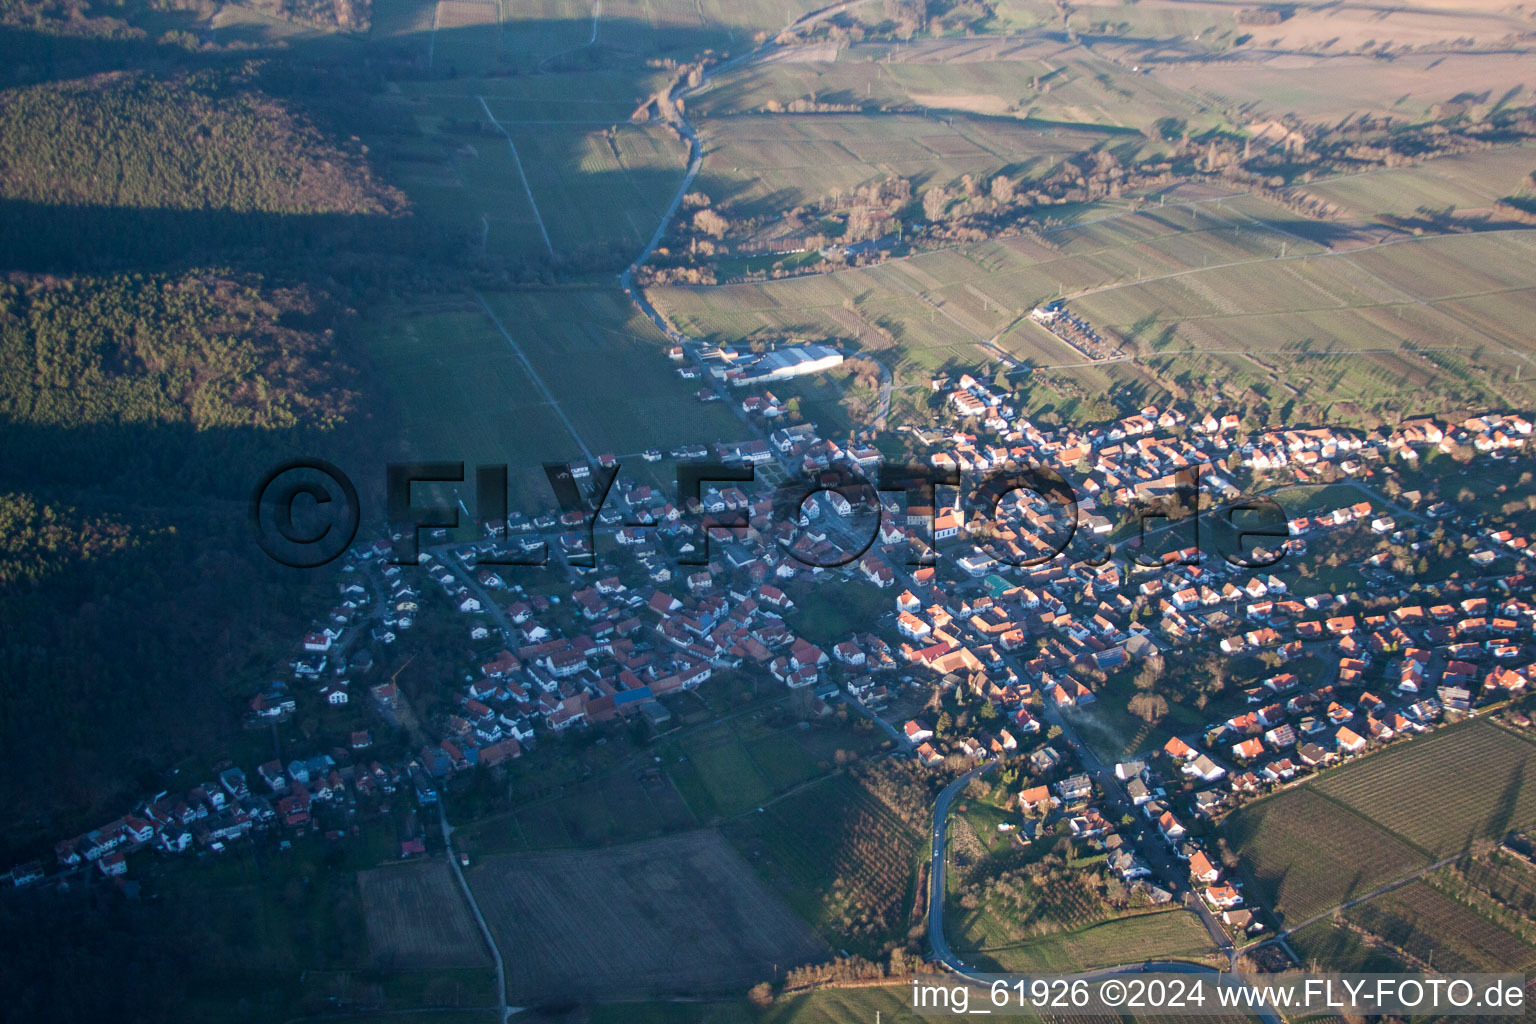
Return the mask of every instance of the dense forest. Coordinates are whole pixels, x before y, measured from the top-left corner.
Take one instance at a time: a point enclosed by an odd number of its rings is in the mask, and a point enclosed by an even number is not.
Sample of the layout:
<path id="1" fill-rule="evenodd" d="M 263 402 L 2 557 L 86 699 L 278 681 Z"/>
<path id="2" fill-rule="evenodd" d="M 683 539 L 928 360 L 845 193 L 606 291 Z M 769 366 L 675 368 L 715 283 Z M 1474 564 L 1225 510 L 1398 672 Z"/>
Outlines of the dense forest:
<path id="1" fill-rule="evenodd" d="M 328 578 L 275 566 L 250 542 L 244 505 L 256 476 L 280 458 L 314 454 L 358 470 L 377 464 L 388 444 L 386 414 L 372 421 L 358 413 L 368 373 L 354 312 L 358 299 L 427 264 L 443 250 L 421 245 L 401 194 L 380 182 L 364 146 L 307 107 L 298 95 L 348 97 L 355 69 L 341 68 L 330 90 L 314 68 L 240 58 L 227 63 L 59 78 L 0 89 L 0 439 L 0 622 L 0 736 L 11 768 L 0 777 L 0 797 L 12 811 L 0 861 L 47 854 L 52 839 L 100 823 L 138 795 L 162 787 L 171 768 L 200 772 L 239 743 L 242 699 L 284 668 L 292 643 L 334 601 Z M 0 23 L 53 31 L 88 7 L 6 4 Z M 144 36 L 125 22 L 120 33 L 85 31 L 90 47 Z M 107 8 L 129 18 L 142 8 Z"/>
<path id="2" fill-rule="evenodd" d="M 283 323 L 321 315 L 321 301 L 305 289 L 263 290 L 260 278 L 233 279 L 211 273 L 132 275 L 64 280 L 25 278 L 0 284 L 0 419 L 17 424 L 77 427 L 93 424 L 189 424 L 198 430 L 239 428 L 274 429 L 309 424 L 331 426 L 350 409 L 355 396 L 343 387 L 330 332 L 298 329 Z"/>
<path id="3" fill-rule="evenodd" d="M 71 0 L 0 0 L 0 25 L 23 27 L 44 33 L 112 39 L 138 39 L 148 37 L 153 27 L 169 32 L 163 26 L 180 15 L 186 22 L 210 17 L 219 7 L 213 0 Z M 250 6 L 272 17 L 319 27 L 366 31 L 371 23 L 371 0 L 254 0 Z"/>
<path id="4" fill-rule="evenodd" d="M 70 830 L 143 788 L 179 758 L 227 749 L 245 692 L 278 667 L 284 641 L 300 634 L 326 599 L 316 579 L 268 564 L 245 536 L 243 499 L 256 476 L 279 455 L 301 450 L 356 462 L 361 458 L 348 418 L 356 404 L 355 371 L 341 354 L 334 327 L 346 314 L 310 288 L 268 286 L 256 275 L 188 271 L 63 279 L 14 275 L 0 286 L 0 430 L 8 440 L 0 486 L 0 619 L 8 623 L 0 667 L 7 684 L 0 705 L 0 740 L 14 759 L 0 789 L 19 821 L 6 840 L 16 853 L 36 851 L 30 844 Z"/>
<path id="5" fill-rule="evenodd" d="M 38 203 L 122 207 L 280 213 L 390 214 L 403 208 L 402 194 L 373 180 L 360 142 L 338 145 L 305 119 L 255 87 L 260 65 L 252 62 L 236 68 L 159 77 L 145 73 L 118 73 L 12 89 L 0 94 L 0 198 Z"/>

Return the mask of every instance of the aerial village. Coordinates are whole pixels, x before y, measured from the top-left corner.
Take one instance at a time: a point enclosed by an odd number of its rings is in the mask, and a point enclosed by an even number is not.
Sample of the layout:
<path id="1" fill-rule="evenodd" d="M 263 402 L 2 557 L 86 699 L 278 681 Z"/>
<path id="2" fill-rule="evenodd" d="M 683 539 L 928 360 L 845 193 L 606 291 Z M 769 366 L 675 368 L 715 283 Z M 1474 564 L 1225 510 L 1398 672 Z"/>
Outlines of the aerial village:
<path id="1" fill-rule="evenodd" d="M 392 564 L 406 527 L 360 541 L 334 565 L 336 599 L 244 709 L 252 730 L 286 722 L 306 707 L 362 704 L 381 730 L 410 729 L 419 742 L 405 757 L 375 759 L 373 730 L 352 731 L 348 748 L 222 768 L 182 790 L 150 794 L 119 817 L 56 844 L 56 862 L 16 865 L 12 884 L 67 883 L 83 871 L 124 879 L 134 856 L 213 855 L 239 841 L 284 842 L 313 829 L 339 835 L 394 797 L 427 809 L 464 772 L 506 764 L 569 732 L 640 721 L 655 735 L 670 728 L 669 700 L 728 668 L 803 694 L 813 716 L 842 702 L 889 734 L 888 752 L 955 775 L 993 760 L 1022 765 L 1012 842 L 1060 834 L 1103 851 L 1113 872 L 1157 902 L 1190 892 L 1235 935 L 1263 930 L 1221 854 L 1191 835 L 1191 822 L 1214 820 L 1249 798 L 1457 717 L 1487 712 L 1531 683 L 1536 610 L 1526 537 L 1413 490 L 1383 491 L 1383 481 L 1427 458 L 1513 461 L 1527 445 L 1533 424 L 1518 415 L 1485 415 L 1449 425 L 1424 418 L 1368 433 L 1324 428 L 1243 433 L 1238 417 L 1153 408 L 1090 429 L 1043 428 L 1016 414 L 990 385 L 965 375 L 945 384 L 956 427 L 913 434 L 933 467 L 969 475 L 1017 462 L 1048 466 L 1072 480 L 1078 545 L 1056 554 L 1060 512 L 1022 491 L 1007 495 L 992 516 L 939 489 L 932 507 L 903 507 L 897 494 L 862 502 L 830 489 L 805 500 L 798 521 L 777 519 L 765 482 L 732 482 L 683 500 L 628 477 L 613 455 L 571 467 L 577 480 L 612 471 L 617 479 L 596 516 L 553 510 L 486 526 L 478 539 L 422 530 L 418 565 Z M 1098 757 L 1076 717 L 1099 702 L 1108 673 L 1196 657 L 1258 659 L 1263 675 L 1234 681 L 1210 708 L 1236 708 L 1119 762 Z M 1269 488 L 1321 482 L 1340 500 L 1289 518 L 1264 567 L 1250 568 L 1179 543 L 1186 523 L 1165 523 L 1163 544 L 1124 545 L 1128 509 L 1175 494 L 1193 469 L 1210 503 L 1244 494 L 1258 477 Z M 752 382 L 735 402 L 748 440 L 679 449 L 668 457 L 765 466 L 814 480 L 835 468 L 872 475 L 882 456 L 872 443 L 837 444 L 808 424 L 786 425 L 785 405 Z M 497 650 L 456 683 L 447 711 L 420 722 L 396 683 L 373 675 L 378 651 L 402 642 L 432 601 L 463 619 L 466 650 Z M 825 650 L 791 630 L 792 591 L 808 579 L 883 591 L 886 610 Z M 1413 581 L 1399 563 L 1433 547 L 1437 530 L 1454 537 L 1462 567 L 1439 582 Z M 1369 540 L 1338 566 L 1348 587 L 1298 574 L 1297 567 L 1343 536 Z M 566 578 L 565 597 L 525 586 L 509 557 L 547 562 Z M 956 730 L 917 711 L 945 706 L 985 708 L 986 729 Z M 399 842 L 403 858 L 426 852 L 420 830 Z M 1114 542 L 1114 556 L 1086 557 Z"/>

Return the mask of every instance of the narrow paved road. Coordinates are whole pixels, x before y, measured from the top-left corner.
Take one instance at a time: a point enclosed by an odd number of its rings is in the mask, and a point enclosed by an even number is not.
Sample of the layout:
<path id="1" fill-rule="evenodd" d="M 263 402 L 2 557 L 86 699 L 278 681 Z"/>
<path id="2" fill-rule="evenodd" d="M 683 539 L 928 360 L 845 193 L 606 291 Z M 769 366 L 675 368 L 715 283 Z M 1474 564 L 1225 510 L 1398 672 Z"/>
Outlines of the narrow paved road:
<path id="1" fill-rule="evenodd" d="M 484 311 L 507 342 L 532 381 L 544 397 L 545 401 L 555 412 L 589 462 L 595 462 L 596 458 L 547 385 L 539 375 L 516 341 L 479 291 L 475 289 L 472 293 Z"/>
<path id="2" fill-rule="evenodd" d="M 1373 890 L 1328 909 L 1286 928 L 1272 936 L 1251 943 L 1243 947 L 1243 951 L 1255 949 L 1273 944 L 1283 944 L 1287 938 L 1311 924 L 1330 917 L 1338 912 L 1368 901 L 1410 883 L 1461 859 L 1466 854 L 1458 854 L 1432 863 L 1410 874 L 1400 877 Z"/>
<path id="3" fill-rule="evenodd" d="M 948 784 L 940 793 L 935 804 L 931 840 L 929 904 L 929 938 L 934 960 L 963 977 L 978 981 L 981 973 L 960 959 L 949 946 L 943 929 L 948 811 L 955 797 L 972 780 L 990 772 L 999 763 L 994 761 L 973 768 Z M 1220 974 L 1215 968 L 1183 961 L 1145 961 L 1101 968 L 1066 976 L 1071 979 L 1096 980 L 1117 975 L 1143 973 Z M 1214 925 L 1231 960 L 1232 975 L 1236 975 L 1236 955 L 1231 950 L 1232 943 L 1220 926 Z M 1257 1009 L 1253 1012 L 1267 1024 L 1284 1024 L 1281 1017 L 1275 1010 Z M 1209 920 L 1208 928 L 1215 923 L 1206 910 L 1202 917 Z"/>
<path id="4" fill-rule="evenodd" d="M 1047 693 L 1043 699 L 1042 718 L 1048 723 L 1061 729 L 1061 738 L 1071 746 L 1079 761 L 1094 779 L 1116 810 L 1135 815 L 1135 806 L 1111 767 L 1105 765 L 1089 745 L 1080 738 L 1073 725 Z M 1217 949 L 1227 958 L 1235 972 L 1237 952 L 1235 945 L 1225 928 L 1200 898 L 1191 891 L 1186 891 L 1185 906 L 1198 915 Z M 1187 875 L 1187 870 L 1155 837 L 1138 844 L 1139 851 L 1158 872 L 1164 884 L 1173 883 L 1176 890 L 1179 886 L 1181 872 Z"/>
<path id="5" fill-rule="evenodd" d="M 527 177 L 514 142 L 509 132 L 494 115 L 483 97 L 477 94 L 476 98 L 493 126 L 502 134 L 508 143 L 519 177 L 542 239 L 551 258 L 555 255 L 546 227 L 536 203 Z"/>
<path id="6" fill-rule="evenodd" d="M 667 96 L 667 107 L 660 112 L 682 135 L 689 147 L 689 157 L 684 176 L 669 205 L 662 215 L 654 233 L 633 262 L 619 274 L 620 287 L 642 313 L 651 320 L 675 343 L 687 340 L 671 327 L 634 282 L 634 275 L 660 244 L 701 167 L 703 155 L 702 143 L 696 131 L 674 104 L 707 87 L 715 75 L 757 62 L 780 47 L 772 37 L 756 48 L 705 71 L 696 85 L 674 86 Z M 806 14 L 789 24 L 784 31 L 792 31 L 815 24 L 866 3 L 870 0 L 846 0 Z"/>
<path id="7" fill-rule="evenodd" d="M 991 771 L 998 762 L 988 762 L 965 773 L 946 786 L 937 797 L 933 817 L 929 904 L 929 937 L 934 957 L 953 970 L 964 973 L 968 966 L 953 953 L 948 944 L 943 931 L 943 917 L 945 902 L 945 885 L 947 830 L 947 816 L 953 799 L 970 781 Z"/>
<path id="8" fill-rule="evenodd" d="M 504 962 L 498 947 L 472 891 L 469 886 L 453 849 L 451 839 L 452 829 L 446 817 L 445 800 L 440 792 L 437 804 L 439 811 L 441 832 L 448 862 L 492 957 L 497 978 L 497 1004 L 499 1011 L 499 1020 L 504 1022 L 510 1014 L 507 1000 Z"/>

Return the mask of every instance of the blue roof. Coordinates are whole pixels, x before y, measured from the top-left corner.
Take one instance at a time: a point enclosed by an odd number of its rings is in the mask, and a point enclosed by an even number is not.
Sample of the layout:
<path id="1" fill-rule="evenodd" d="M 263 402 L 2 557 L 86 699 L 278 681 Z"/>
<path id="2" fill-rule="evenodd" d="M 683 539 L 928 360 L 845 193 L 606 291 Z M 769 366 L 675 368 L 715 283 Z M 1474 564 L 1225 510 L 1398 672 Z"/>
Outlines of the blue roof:
<path id="1" fill-rule="evenodd" d="M 620 706 L 654 699 L 651 689 L 647 686 L 620 692 L 614 695 L 615 706 Z"/>

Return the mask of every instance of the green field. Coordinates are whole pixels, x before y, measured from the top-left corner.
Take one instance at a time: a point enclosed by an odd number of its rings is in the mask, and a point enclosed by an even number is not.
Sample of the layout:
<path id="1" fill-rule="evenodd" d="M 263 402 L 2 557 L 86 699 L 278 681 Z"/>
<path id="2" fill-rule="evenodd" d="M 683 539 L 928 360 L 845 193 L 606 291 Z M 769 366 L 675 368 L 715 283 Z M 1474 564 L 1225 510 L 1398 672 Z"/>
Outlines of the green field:
<path id="1" fill-rule="evenodd" d="M 779 115 L 768 117 L 706 118 L 700 121 L 707 157 L 694 188 L 707 193 L 734 216 L 773 216 L 791 206 L 813 202 L 895 174 L 926 186 L 958 182 L 963 174 L 983 179 L 1006 169 L 1012 176 L 1045 174 L 1067 156 L 1111 138 L 1091 130 L 1049 129 L 1004 120 L 936 119 L 914 114 L 865 115 L 853 114 Z"/>
<path id="2" fill-rule="evenodd" d="M 1292 922 L 1303 920 L 1469 846 L 1474 840 L 1496 838 L 1536 820 L 1536 796 L 1523 779 L 1535 746 L 1486 720 L 1474 720 L 1395 746 L 1302 786 L 1248 806 L 1225 821 L 1228 839 L 1241 854 L 1266 903 Z"/>
<path id="3" fill-rule="evenodd" d="M 639 779 L 621 769 L 607 778 L 569 787 L 559 796 L 536 801 L 508 812 L 479 820 L 456 830 L 466 847 L 477 855 L 555 848 L 601 846 L 649 838 L 696 827 L 696 820 L 681 796 L 665 778 Z"/>
<path id="4" fill-rule="evenodd" d="M 721 403 L 699 404 L 661 353 L 665 338 L 649 321 L 639 317 L 617 289 L 570 289 L 487 294 L 486 299 L 580 435 L 579 441 L 528 374 L 508 341 L 470 299 L 437 311 L 405 310 L 379 324 L 370 344 L 400 418 L 400 431 L 412 457 L 478 463 L 508 463 L 513 507 L 542 508 L 552 503 L 540 463 L 581 459 L 583 442 L 594 455 L 607 452 L 623 456 L 629 472 L 642 473 L 638 452 L 653 446 L 665 448 L 702 439 L 737 439 L 747 431 Z"/>
<path id="5" fill-rule="evenodd" d="M 663 748 L 666 772 L 701 821 L 732 817 L 750 812 L 776 794 L 821 774 L 829 761 L 805 741 L 810 738 L 796 728 L 766 727 L 737 720 L 700 728 Z M 843 740 L 851 747 L 857 743 L 850 738 Z"/>
<path id="6" fill-rule="evenodd" d="M 1371 946 L 1360 934 L 1339 927 L 1334 921 L 1325 919 L 1310 925 L 1287 937 L 1287 942 L 1301 959 L 1304 967 L 1311 969 L 1314 963 L 1321 965 L 1321 969 L 1365 973 L 1394 973 L 1410 969 L 1401 959 L 1387 949 Z"/>
<path id="7" fill-rule="evenodd" d="M 987 969 L 1004 972 L 1071 973 L 1095 967 L 1132 963 L 1155 959 L 1203 960 L 1215 954 L 1208 932 L 1194 912 L 1176 909 L 1117 918 L 1080 928 L 1014 942 L 970 946 L 955 942 L 955 949 L 970 962 Z"/>
<path id="8" fill-rule="evenodd" d="M 653 72 L 592 71 L 569 75 L 539 76 L 527 81 L 503 79 L 434 81 L 407 85 L 392 107 L 397 115 L 389 142 L 400 182 L 419 212 L 454 230 L 489 255 L 520 256 L 618 268 L 626 264 L 651 236 L 682 178 L 686 148 L 674 130 L 658 124 L 630 124 L 627 119 L 640 99 L 659 84 Z"/>
<path id="9" fill-rule="evenodd" d="M 1479 839 L 1497 839 L 1512 830 L 1536 824 L 1536 787 L 1525 782 L 1536 755 L 1536 745 L 1484 719 L 1440 730 L 1385 751 L 1317 781 L 1313 786 L 1321 793 L 1348 806 L 1438 859 L 1456 853 Z"/>
<path id="10" fill-rule="evenodd" d="M 1487 212 L 1497 199 L 1516 193 L 1528 180 L 1536 161 L 1536 147 L 1521 145 L 1462 155 L 1439 158 L 1413 167 L 1384 169 L 1366 173 L 1325 178 L 1306 186 L 1305 192 L 1330 203 L 1353 216 L 1367 218 L 1384 214 L 1411 217 L 1426 209 L 1439 211 L 1452 207 L 1462 210 Z"/>
<path id="11" fill-rule="evenodd" d="M 994 365 L 1000 350 L 1032 367 L 1048 367 L 1088 395 L 1135 383 L 1151 398 L 1174 392 L 1228 399 L 1247 391 L 1263 400 L 1271 417 L 1322 420 L 1326 409 L 1425 411 L 1449 399 L 1516 407 L 1532 404 L 1529 345 L 1516 326 L 1529 318 L 1536 293 L 1519 271 L 1536 256 L 1536 232 L 1514 229 L 1436 236 L 1387 235 L 1363 222 L 1314 222 L 1254 196 L 1187 185 L 1162 202 L 1137 208 L 1123 199 L 1061 209 L 1059 220 L 1036 237 L 1001 239 L 824 275 L 705 288 L 654 288 L 651 295 L 685 332 L 713 340 L 786 335 L 852 340 L 893 367 L 899 389 L 917 389 L 936 371 Z M 1024 317 L 1030 307 L 1059 295 L 1121 346 L 1130 362 L 1084 367 L 1084 357 Z M 776 185 L 796 194 L 833 185 L 830 180 Z M 922 418 L 927 410 L 896 402 L 898 413 Z M 753 144 L 768 144 L 766 129 L 754 127 Z M 830 124 L 838 114 L 806 119 Z M 1070 395 L 1050 399 L 1059 409 Z"/>

